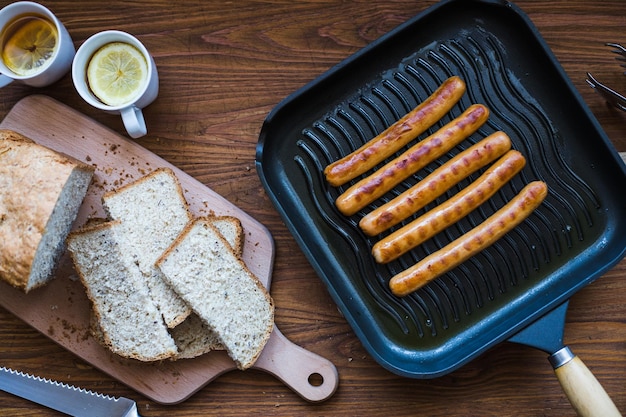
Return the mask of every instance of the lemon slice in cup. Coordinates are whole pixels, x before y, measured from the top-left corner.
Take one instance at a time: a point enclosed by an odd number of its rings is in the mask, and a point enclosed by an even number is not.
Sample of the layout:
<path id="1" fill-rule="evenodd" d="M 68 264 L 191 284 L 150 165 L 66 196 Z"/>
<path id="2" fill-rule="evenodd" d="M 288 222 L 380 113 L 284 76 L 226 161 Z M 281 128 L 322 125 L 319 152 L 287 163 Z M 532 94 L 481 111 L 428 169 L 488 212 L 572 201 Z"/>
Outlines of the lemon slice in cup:
<path id="1" fill-rule="evenodd" d="M 58 39 L 58 35 L 53 25 L 45 20 L 40 18 L 33 17 L 25 19 L 25 23 L 20 22 L 16 22 L 13 26 L 17 28 L 13 34 L 6 40 L 2 52 L 2 58 L 6 66 L 15 73 L 21 76 L 27 76 L 38 72 L 54 54 L 55 49 Z"/>
<path id="2" fill-rule="evenodd" d="M 142 89 L 147 79 L 148 73 L 148 68 L 146 60 L 140 51 L 132 45 L 121 42 L 114 42 L 105 45 L 96 51 L 88 64 L 87 75 L 89 86 L 94 95 L 104 103 L 111 106 L 118 106 L 130 102 Z"/>

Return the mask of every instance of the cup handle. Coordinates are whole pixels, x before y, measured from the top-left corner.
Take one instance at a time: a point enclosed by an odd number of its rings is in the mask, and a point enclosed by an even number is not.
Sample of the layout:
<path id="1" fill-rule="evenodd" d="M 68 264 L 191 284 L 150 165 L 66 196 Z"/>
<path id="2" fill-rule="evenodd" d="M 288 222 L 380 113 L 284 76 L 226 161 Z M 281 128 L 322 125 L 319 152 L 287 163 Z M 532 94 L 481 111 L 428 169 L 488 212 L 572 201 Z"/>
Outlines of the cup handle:
<path id="1" fill-rule="evenodd" d="M 141 109 L 133 105 L 128 107 L 121 110 L 121 116 L 125 127 L 130 137 L 134 138 L 138 138 L 147 134 L 147 129 L 142 111 Z"/>
<path id="2" fill-rule="evenodd" d="M 11 83 L 11 82 L 15 80 L 3 74 L 0 74 L 0 88 L 1 88 Z"/>

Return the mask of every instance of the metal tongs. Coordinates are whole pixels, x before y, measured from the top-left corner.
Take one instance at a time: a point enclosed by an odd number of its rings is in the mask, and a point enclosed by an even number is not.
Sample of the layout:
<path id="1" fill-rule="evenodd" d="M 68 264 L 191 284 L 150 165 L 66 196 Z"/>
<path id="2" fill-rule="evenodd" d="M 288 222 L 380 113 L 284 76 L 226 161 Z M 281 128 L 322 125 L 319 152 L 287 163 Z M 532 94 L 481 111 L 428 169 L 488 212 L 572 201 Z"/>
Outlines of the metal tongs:
<path id="1" fill-rule="evenodd" d="M 620 109 L 626 112 L 626 97 L 618 92 L 599 82 L 588 72 L 586 82 L 599 93 L 607 102 Z M 618 54 L 617 60 L 624 62 L 621 66 L 626 68 L 626 48 L 625 48 L 619 44 L 613 43 L 607 43 L 606 45 L 614 48 L 611 52 Z"/>

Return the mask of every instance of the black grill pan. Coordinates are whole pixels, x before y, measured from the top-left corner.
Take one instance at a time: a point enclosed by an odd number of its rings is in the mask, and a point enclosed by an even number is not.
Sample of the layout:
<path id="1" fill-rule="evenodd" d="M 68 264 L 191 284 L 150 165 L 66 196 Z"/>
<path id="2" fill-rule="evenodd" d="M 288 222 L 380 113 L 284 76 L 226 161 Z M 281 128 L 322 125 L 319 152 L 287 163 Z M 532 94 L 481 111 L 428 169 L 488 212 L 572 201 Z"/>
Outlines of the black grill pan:
<path id="1" fill-rule="evenodd" d="M 563 312 L 569 297 L 623 259 L 626 248 L 626 170 L 605 134 L 526 15 L 513 4 L 501 1 L 453 0 L 441 2 L 382 37 L 282 101 L 266 118 L 258 142 L 256 160 L 258 173 L 277 210 L 366 349 L 382 366 L 397 374 L 414 378 L 433 378 L 455 370 L 499 342 L 506 341 L 554 309 Z M 363 215 L 406 189 L 457 153 L 496 130 L 504 130 L 529 161 L 524 170 L 488 202 L 454 226 L 389 265 L 377 265 L 369 253 L 376 240 L 365 236 L 356 225 Z M 322 176 L 324 166 L 359 147 L 427 98 L 446 78 L 459 74 L 469 89 L 456 107 L 418 141 L 458 115 L 472 103 L 484 103 L 492 111 L 488 123 L 462 144 L 362 212 L 346 218 L 334 207 L 334 199 L 352 183 L 338 189 L 328 185 Z M 390 294 L 387 284 L 390 277 L 478 224 L 515 195 L 525 184 L 537 179 L 547 182 L 550 195 L 536 212 L 496 244 L 403 300 Z M 483 172 L 480 171 L 425 209 L 444 201 Z"/>

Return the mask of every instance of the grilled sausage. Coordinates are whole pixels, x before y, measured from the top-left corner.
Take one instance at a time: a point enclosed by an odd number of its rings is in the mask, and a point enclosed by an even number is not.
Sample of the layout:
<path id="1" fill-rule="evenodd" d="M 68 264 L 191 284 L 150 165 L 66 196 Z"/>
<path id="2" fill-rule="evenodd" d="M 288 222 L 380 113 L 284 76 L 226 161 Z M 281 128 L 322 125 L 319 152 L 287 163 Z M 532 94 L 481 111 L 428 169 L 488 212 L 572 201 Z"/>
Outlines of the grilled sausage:
<path id="1" fill-rule="evenodd" d="M 451 149 L 479 128 L 487 119 L 489 115 L 489 110 L 481 104 L 473 104 L 464 113 L 444 126 L 427 138 L 414 145 L 405 152 L 372 174 L 356 183 L 339 196 L 335 202 L 338 209 L 345 215 L 352 215 L 389 191 L 395 186 Z"/>
<path id="2" fill-rule="evenodd" d="M 391 278 L 389 286 L 393 294 L 401 297 L 407 295 L 454 268 L 479 252 L 490 246 L 524 220 L 541 204 L 548 192 L 547 185 L 541 181 L 535 181 L 526 186 L 517 196 L 478 226 L 455 240 L 443 248 L 426 257 L 411 267 Z"/>
<path id="3" fill-rule="evenodd" d="M 386 263 L 396 259 L 402 255 L 458 221 L 489 199 L 500 188 L 522 169 L 526 161 L 522 154 L 515 150 L 510 150 L 475 181 L 446 201 L 376 243 L 371 251 L 378 263 Z"/>
<path id="4" fill-rule="evenodd" d="M 466 89 L 465 83 L 456 75 L 448 79 L 429 97 L 414 109 L 374 138 L 355 151 L 327 166 L 324 171 L 327 181 L 334 186 L 339 186 L 353 179 L 374 167 L 379 163 L 399 150 L 441 119 L 460 99 Z"/>
<path id="5" fill-rule="evenodd" d="M 479 169 L 485 166 L 501 156 L 511 148 L 511 142 L 508 136 L 503 132 L 499 131 L 494 133 L 457 155 L 435 170 L 425 178 L 392 200 L 364 216 L 359 223 L 360 228 L 369 236 L 374 236 L 397 224 L 433 201 L 454 185 Z"/>

